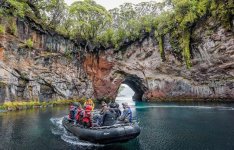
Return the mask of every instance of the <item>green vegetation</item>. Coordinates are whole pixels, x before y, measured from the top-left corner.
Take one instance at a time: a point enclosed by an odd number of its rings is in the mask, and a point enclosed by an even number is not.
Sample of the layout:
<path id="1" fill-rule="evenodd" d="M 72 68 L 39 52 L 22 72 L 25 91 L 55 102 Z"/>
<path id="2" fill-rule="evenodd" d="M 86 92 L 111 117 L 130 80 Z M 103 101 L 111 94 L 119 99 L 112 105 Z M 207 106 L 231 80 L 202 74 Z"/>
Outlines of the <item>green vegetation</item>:
<path id="1" fill-rule="evenodd" d="M 86 41 L 87 42 L 95 42 L 96 38 L 103 30 L 103 29 L 110 20 L 110 15 L 106 9 L 102 6 L 95 3 L 94 1 L 90 0 L 86 0 L 82 1 L 78 1 L 73 3 L 69 9 L 69 17 L 73 19 L 71 27 L 70 32 L 71 37 L 76 38 L 80 38 Z"/>
<path id="2" fill-rule="evenodd" d="M 5 26 L 0 24 L 0 34 L 4 34 L 5 32 Z"/>
<path id="3" fill-rule="evenodd" d="M 32 47 L 33 49 L 33 44 L 34 44 L 32 39 L 31 38 L 27 40 L 26 39 L 25 43 L 27 47 L 31 49 Z"/>
<path id="4" fill-rule="evenodd" d="M 10 18 L 8 22 L 9 33 L 12 35 L 17 36 L 17 31 L 16 20 L 15 22 L 14 18 Z"/>
<path id="5" fill-rule="evenodd" d="M 190 36 L 191 36 L 189 31 L 185 31 L 183 36 L 182 39 L 181 46 L 183 49 L 183 56 L 185 60 L 187 68 L 190 68 L 191 67 L 191 63 L 190 58 L 191 57 L 190 52 Z"/>
<path id="6" fill-rule="evenodd" d="M 146 36 L 154 34 L 154 37 L 158 40 L 160 52 L 163 61 L 165 61 L 164 45 L 163 38 L 165 35 L 169 35 L 171 44 L 173 48 L 173 53 L 175 53 L 178 59 L 184 60 L 184 61 L 189 69 L 191 66 L 191 56 L 190 43 L 191 33 L 194 27 L 199 20 L 211 17 L 220 22 L 227 28 L 231 29 L 231 24 L 234 13 L 234 5 L 232 0 L 166 0 L 162 3 L 152 2 L 143 2 L 135 5 L 130 3 L 126 3 L 117 8 L 108 11 L 103 7 L 99 5 L 93 0 L 86 0 L 74 2 L 71 6 L 67 6 L 63 0 L 53 0 L 49 1 L 41 0 L 36 1 L 22 0 L 6 0 L 1 2 L 0 9 L 1 14 L 10 15 L 23 18 L 25 16 L 29 17 L 44 27 L 53 29 L 60 33 L 85 45 L 85 51 L 90 50 L 103 48 L 114 48 L 117 50 L 122 50 L 122 47 L 136 41 L 140 40 Z"/>
<path id="7" fill-rule="evenodd" d="M 165 61 L 165 56 L 164 49 L 163 38 L 161 35 L 159 38 L 158 36 L 159 46 L 160 54 L 163 61 Z"/>
<path id="8" fill-rule="evenodd" d="M 67 59 L 72 60 L 72 55 L 71 51 L 65 51 L 64 55 Z"/>
<path id="9" fill-rule="evenodd" d="M 57 105 L 67 105 L 72 103 L 73 102 L 79 102 L 83 104 L 85 100 L 81 99 L 77 100 L 59 100 L 48 102 L 29 101 L 18 101 L 10 102 L 6 102 L 2 105 L 0 105 L 0 109 L 5 110 L 16 110 L 27 109 L 39 107 L 46 107 L 50 105 L 56 106 Z"/>

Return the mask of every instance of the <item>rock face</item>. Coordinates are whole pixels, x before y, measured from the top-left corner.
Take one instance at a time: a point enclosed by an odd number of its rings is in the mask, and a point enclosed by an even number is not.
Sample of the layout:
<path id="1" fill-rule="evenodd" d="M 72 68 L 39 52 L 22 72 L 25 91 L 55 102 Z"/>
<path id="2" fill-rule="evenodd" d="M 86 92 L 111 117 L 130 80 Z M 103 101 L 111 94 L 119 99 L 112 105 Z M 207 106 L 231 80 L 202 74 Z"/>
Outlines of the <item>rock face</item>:
<path id="1" fill-rule="evenodd" d="M 0 35 L 0 103 L 10 100 L 37 100 L 44 101 L 62 99 L 71 99 L 84 96 L 91 97 L 93 93 L 92 83 L 87 77 L 86 73 L 84 72 L 81 58 L 80 47 L 76 46 L 73 41 L 72 41 L 52 32 L 43 30 L 40 26 L 32 22 L 17 20 L 18 33 L 17 37 L 6 34 L 7 35 Z M 25 40 L 32 39 L 35 47 L 32 49 L 26 47 Z"/>
<path id="2" fill-rule="evenodd" d="M 131 45 L 124 51 L 117 52 L 112 49 L 101 52 L 98 58 L 87 56 L 86 59 L 85 68 L 88 75 L 93 84 L 95 96 L 98 98 L 103 98 L 103 97 L 112 99 L 116 97 L 118 88 L 122 82 L 130 86 L 135 92 L 134 99 L 139 100 L 159 101 L 168 100 L 182 101 L 185 100 L 217 100 L 234 101 L 234 36 L 233 31 L 228 30 L 216 23 L 215 23 L 208 19 L 207 21 L 196 25 L 193 32 L 191 41 L 192 57 L 192 69 L 187 69 L 184 63 L 178 61 L 172 53 L 172 48 L 169 42 L 169 36 L 166 36 L 164 40 L 164 44 L 166 56 L 166 61 L 163 62 L 160 56 L 158 43 L 152 38 L 145 39 L 142 44 L 137 43 L 137 42 Z"/>
<path id="3" fill-rule="evenodd" d="M 24 20 L 24 21 L 17 20 L 18 36 L 13 36 L 8 34 L 0 35 L 0 103 L 10 100 L 36 100 L 45 101 L 59 99 L 72 99 L 80 97 L 93 97 L 99 99 L 114 99 L 117 95 L 118 89 L 122 83 L 129 85 L 135 92 L 134 99 L 137 100 L 161 101 L 166 100 L 227 100 L 234 101 L 234 37 L 233 30 L 229 31 L 220 25 L 209 20 L 205 22 L 198 23 L 194 29 L 191 40 L 192 62 L 192 69 L 187 69 L 184 63 L 178 60 L 172 52 L 172 47 L 169 41 L 169 35 L 165 36 L 164 43 L 166 60 L 163 62 L 161 58 L 157 41 L 153 38 L 149 37 L 145 39 L 140 43 L 136 42 L 130 45 L 125 49 L 121 51 L 117 51 L 111 49 L 100 51 L 98 55 L 91 53 L 84 53 L 84 50 L 74 42 L 54 32 L 45 30 L 39 25 L 31 21 Z M 24 41 L 30 38 L 34 41 L 34 46 L 32 49 L 28 48 Z"/>

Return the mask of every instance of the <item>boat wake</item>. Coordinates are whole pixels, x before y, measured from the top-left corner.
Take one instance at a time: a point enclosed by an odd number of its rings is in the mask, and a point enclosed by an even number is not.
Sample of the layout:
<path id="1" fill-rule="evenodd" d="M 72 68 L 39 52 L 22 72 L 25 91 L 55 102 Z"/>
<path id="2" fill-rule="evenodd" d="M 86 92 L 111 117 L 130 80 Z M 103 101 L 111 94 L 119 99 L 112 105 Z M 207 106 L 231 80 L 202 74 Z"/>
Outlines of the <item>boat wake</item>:
<path id="1" fill-rule="evenodd" d="M 64 141 L 73 145 L 85 147 L 97 147 L 104 146 L 99 144 L 95 144 L 85 141 L 83 141 L 78 138 L 71 133 L 69 132 L 63 127 L 62 122 L 63 117 L 60 118 L 51 118 L 50 121 L 52 122 L 53 126 L 51 129 L 51 131 L 54 135 L 58 135 L 62 137 L 60 138 Z"/>
<path id="2" fill-rule="evenodd" d="M 234 110 L 234 108 L 232 107 L 216 106 L 185 106 L 169 105 L 158 105 L 156 106 L 135 106 L 136 109 L 140 109 L 153 108 L 185 108 L 200 109 L 207 109 L 222 110 Z"/>

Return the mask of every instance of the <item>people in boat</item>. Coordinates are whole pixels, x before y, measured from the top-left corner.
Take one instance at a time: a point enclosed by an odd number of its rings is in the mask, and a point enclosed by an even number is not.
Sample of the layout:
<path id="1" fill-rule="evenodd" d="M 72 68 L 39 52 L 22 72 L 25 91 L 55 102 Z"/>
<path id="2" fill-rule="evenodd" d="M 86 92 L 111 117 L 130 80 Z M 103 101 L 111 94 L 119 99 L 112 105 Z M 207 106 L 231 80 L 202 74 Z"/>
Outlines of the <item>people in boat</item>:
<path id="1" fill-rule="evenodd" d="M 84 115 L 84 109 L 83 109 L 81 104 L 79 102 L 77 108 L 77 109 L 75 117 L 76 121 L 76 124 L 82 124 L 82 122 Z"/>
<path id="2" fill-rule="evenodd" d="M 71 104 L 69 108 L 69 119 L 74 120 L 75 119 L 75 115 L 77 111 L 77 108 L 78 104 L 79 103 L 75 102 Z"/>
<path id="3" fill-rule="evenodd" d="M 120 121 L 126 123 L 131 123 L 132 121 L 132 113 L 131 109 L 128 104 L 129 103 L 122 103 L 122 105 L 124 109 L 122 115 L 117 119 Z"/>
<path id="4" fill-rule="evenodd" d="M 107 105 L 103 100 L 102 104 L 102 108 L 100 112 L 93 117 L 93 121 L 92 125 L 93 127 L 108 126 L 114 125 L 116 122 L 116 114 L 114 109 L 112 108 L 107 107 Z"/>
<path id="5" fill-rule="evenodd" d="M 110 108 L 118 108 L 119 106 L 119 104 L 117 103 L 113 100 L 111 101 L 110 102 L 108 105 Z"/>
<path id="6" fill-rule="evenodd" d="M 94 115 L 92 119 L 92 126 L 94 127 L 98 127 L 102 125 L 103 123 L 103 121 L 102 121 L 104 113 L 106 112 L 108 108 L 106 103 L 103 101 L 102 100 L 101 105 L 102 107 L 99 113 Z"/>
<path id="7" fill-rule="evenodd" d="M 116 113 L 114 109 L 110 108 L 108 108 L 105 112 L 102 117 L 102 124 L 100 125 L 105 126 L 111 126 L 115 124 L 116 122 Z"/>
<path id="8" fill-rule="evenodd" d="M 88 105 L 90 105 L 92 107 L 92 111 L 93 110 L 95 106 L 93 100 L 90 98 L 86 100 L 84 104 L 84 107 Z"/>
<path id="9" fill-rule="evenodd" d="M 115 111 L 116 117 L 116 119 L 121 116 L 121 112 L 119 108 L 119 104 L 117 103 L 113 100 L 114 101 L 112 101 L 108 104 L 109 108 L 111 108 Z"/>
<path id="10" fill-rule="evenodd" d="M 84 127 L 88 128 L 92 126 L 92 120 L 91 122 L 92 114 L 92 109 L 93 109 L 91 105 L 86 105 L 85 108 L 83 116 L 82 122 L 84 126 Z"/>
<path id="11" fill-rule="evenodd" d="M 107 111 L 108 107 L 106 103 L 107 102 L 102 101 L 101 104 L 102 107 L 99 114 L 102 115 Z"/>

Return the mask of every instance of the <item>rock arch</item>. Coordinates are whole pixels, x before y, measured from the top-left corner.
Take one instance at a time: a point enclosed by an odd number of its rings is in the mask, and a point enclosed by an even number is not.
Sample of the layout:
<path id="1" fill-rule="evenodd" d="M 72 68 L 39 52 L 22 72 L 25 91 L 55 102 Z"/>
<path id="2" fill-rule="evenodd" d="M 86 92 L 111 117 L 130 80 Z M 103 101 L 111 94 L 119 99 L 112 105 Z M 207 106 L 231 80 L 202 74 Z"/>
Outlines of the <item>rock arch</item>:
<path id="1" fill-rule="evenodd" d="M 131 74 L 126 71 L 119 69 L 114 68 L 118 66 L 104 57 L 99 57 L 99 59 L 96 58 L 91 55 L 88 56 L 86 56 L 86 58 L 84 62 L 84 67 L 88 76 L 92 83 L 94 94 L 93 92 L 93 97 L 100 100 L 111 100 L 115 99 L 118 94 L 118 90 L 121 84 L 125 84 L 129 86 L 135 93 L 133 97 L 133 100 L 141 101 L 143 96 L 147 90 L 148 89 L 145 83 L 144 79 L 135 74 Z"/>
<path id="2" fill-rule="evenodd" d="M 124 79 L 122 83 L 127 85 L 135 92 L 133 97 L 132 98 L 133 100 L 138 101 L 142 101 L 143 95 L 147 89 L 148 88 L 144 85 L 143 81 L 144 82 L 143 80 L 136 75 L 127 75 Z"/>

